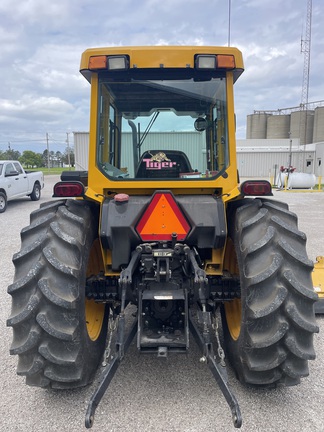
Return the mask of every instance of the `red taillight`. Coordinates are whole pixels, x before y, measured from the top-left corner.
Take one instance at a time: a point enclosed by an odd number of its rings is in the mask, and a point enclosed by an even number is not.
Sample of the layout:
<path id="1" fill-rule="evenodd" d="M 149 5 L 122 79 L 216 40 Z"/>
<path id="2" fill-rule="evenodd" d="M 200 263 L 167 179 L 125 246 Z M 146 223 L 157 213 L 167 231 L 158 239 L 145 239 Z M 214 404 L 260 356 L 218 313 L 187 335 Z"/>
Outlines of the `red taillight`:
<path id="1" fill-rule="evenodd" d="M 264 180 L 250 180 L 243 182 L 241 185 L 241 191 L 243 195 L 258 196 L 272 196 L 272 189 L 271 185 L 268 181 Z"/>
<path id="2" fill-rule="evenodd" d="M 84 194 L 84 186 L 81 182 L 75 181 L 71 182 L 59 182 L 54 185 L 53 193 L 53 197 L 74 197 L 83 196 Z"/>
<path id="3" fill-rule="evenodd" d="M 156 192 L 137 225 L 136 229 L 138 233 L 143 241 L 170 240 L 176 235 L 176 239 L 180 241 L 185 239 L 190 230 L 190 226 L 184 216 L 177 204 L 171 192 Z"/>

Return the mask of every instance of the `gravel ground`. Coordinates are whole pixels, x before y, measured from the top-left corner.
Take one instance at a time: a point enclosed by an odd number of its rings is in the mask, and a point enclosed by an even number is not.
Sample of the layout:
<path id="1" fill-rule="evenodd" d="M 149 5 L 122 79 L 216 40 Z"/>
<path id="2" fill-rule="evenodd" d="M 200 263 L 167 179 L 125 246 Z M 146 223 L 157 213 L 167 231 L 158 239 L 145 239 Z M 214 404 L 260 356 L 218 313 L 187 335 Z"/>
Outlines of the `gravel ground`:
<path id="1" fill-rule="evenodd" d="M 95 422 L 92 431 L 119 432 L 142 431 L 167 432 L 178 431 L 234 431 L 229 409 L 208 368 L 199 363 L 200 354 L 193 340 L 188 355 L 172 355 L 166 360 L 151 356 L 139 355 L 133 343 L 96 412 Z M 0 215 L 1 251 L 0 275 L 3 298 L 0 314 L 0 321 L 3 333 L 0 342 L 0 387 L 2 395 L 0 405 L 0 431 L 69 431 L 74 432 L 84 430 L 84 418 L 87 404 L 94 387 L 74 391 L 54 392 L 26 386 L 23 378 L 16 375 L 17 356 L 8 356 L 12 336 L 11 329 L 6 327 L 6 321 L 10 313 L 11 298 L 6 292 L 7 286 L 12 282 L 14 270 L 11 260 L 12 254 L 20 249 L 20 229 L 29 224 L 29 213 L 40 205 L 26 198 L 9 203 L 6 213 Z M 243 418 L 242 431 L 323 431 L 324 418 L 323 401 L 324 375 L 324 345 L 321 332 L 315 336 L 316 361 L 310 362 L 310 376 L 296 387 L 274 390 L 247 389 L 239 384 L 229 369 L 230 384 L 239 402 Z M 298 213 L 300 229 L 308 234 L 308 256 L 314 260 L 316 256 L 324 254 L 323 231 L 324 193 L 307 193 L 275 192 L 275 198 L 288 202 L 292 211 Z M 46 176 L 41 202 L 51 199 L 52 187 L 58 177 Z M 320 329 L 324 330 L 324 317 L 317 318 Z"/>

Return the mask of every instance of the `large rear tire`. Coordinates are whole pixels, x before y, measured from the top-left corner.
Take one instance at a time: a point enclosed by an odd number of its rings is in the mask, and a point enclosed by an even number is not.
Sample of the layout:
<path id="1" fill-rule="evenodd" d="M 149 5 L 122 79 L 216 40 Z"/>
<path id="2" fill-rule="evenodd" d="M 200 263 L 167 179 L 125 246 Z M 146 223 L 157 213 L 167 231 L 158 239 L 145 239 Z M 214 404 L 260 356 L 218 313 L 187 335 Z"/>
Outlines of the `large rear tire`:
<path id="1" fill-rule="evenodd" d="M 91 382 L 104 350 L 107 330 L 107 312 L 104 305 L 85 300 L 85 285 L 86 277 L 99 272 L 102 267 L 101 256 L 98 252 L 98 213 L 97 208 L 84 201 L 68 200 L 44 203 L 40 208 L 31 214 L 31 224 L 22 230 L 21 235 L 22 244 L 21 251 L 14 255 L 15 275 L 13 284 L 8 287 L 8 292 L 12 297 L 12 313 L 6 324 L 13 327 L 13 341 L 9 352 L 19 356 L 17 371 L 18 375 L 25 375 L 27 385 L 57 388 L 72 388 L 84 386 Z"/>
<path id="2" fill-rule="evenodd" d="M 308 375 L 308 360 L 314 359 L 313 334 L 318 331 L 315 319 L 314 306 L 317 296 L 313 291 L 311 275 L 313 264 L 306 256 L 306 236 L 297 228 L 297 216 L 288 210 L 288 205 L 279 202 L 263 199 L 246 199 L 230 205 L 228 217 L 229 239 L 227 245 L 225 260 L 226 270 L 239 276 L 241 288 L 241 298 L 224 304 L 223 312 L 224 342 L 229 359 L 240 381 L 245 384 L 266 386 L 289 385 L 299 384 L 301 378 Z"/>

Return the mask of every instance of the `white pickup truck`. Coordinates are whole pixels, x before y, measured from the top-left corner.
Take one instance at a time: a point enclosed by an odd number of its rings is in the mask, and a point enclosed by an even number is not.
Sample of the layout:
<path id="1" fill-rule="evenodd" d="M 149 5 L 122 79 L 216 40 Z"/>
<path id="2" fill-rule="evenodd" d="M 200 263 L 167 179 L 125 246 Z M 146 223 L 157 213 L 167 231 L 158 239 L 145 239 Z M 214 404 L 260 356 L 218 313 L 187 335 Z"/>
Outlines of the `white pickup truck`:
<path id="1" fill-rule="evenodd" d="M 0 160 L 0 213 L 2 213 L 6 210 L 8 201 L 18 198 L 21 198 L 26 196 L 30 196 L 31 200 L 36 201 L 40 199 L 41 194 L 41 190 L 44 186 L 44 177 L 43 173 L 39 171 L 35 172 L 26 172 L 18 161 Z"/>

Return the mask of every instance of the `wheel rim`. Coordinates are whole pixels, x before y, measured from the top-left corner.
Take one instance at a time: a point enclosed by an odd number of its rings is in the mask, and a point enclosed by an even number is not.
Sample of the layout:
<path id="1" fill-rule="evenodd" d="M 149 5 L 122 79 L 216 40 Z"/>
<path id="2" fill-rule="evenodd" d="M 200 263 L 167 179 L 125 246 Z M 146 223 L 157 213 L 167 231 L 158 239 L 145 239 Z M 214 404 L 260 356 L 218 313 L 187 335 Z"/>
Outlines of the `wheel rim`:
<path id="1" fill-rule="evenodd" d="M 0 196 L 0 208 L 1 210 L 4 209 L 5 205 L 5 201 L 3 197 Z"/>
<path id="2" fill-rule="evenodd" d="M 240 299 L 234 299 L 231 301 L 225 302 L 225 315 L 228 329 L 233 340 L 237 340 L 239 337 L 241 329 L 242 313 L 242 305 Z M 232 240 L 228 237 L 225 255 L 224 264 L 225 270 L 227 270 L 233 275 L 239 276 L 239 269 L 235 249 Z"/>
<path id="3" fill-rule="evenodd" d="M 105 314 L 105 303 L 97 303 L 92 299 L 90 300 L 86 299 L 85 304 L 85 317 L 87 330 L 89 338 L 93 341 L 97 340 L 101 333 L 103 323 Z M 96 239 L 92 246 L 90 253 L 87 270 L 87 278 L 92 275 L 96 275 L 103 270 L 103 266 L 102 257 L 100 249 L 100 244 L 98 239 Z"/>

